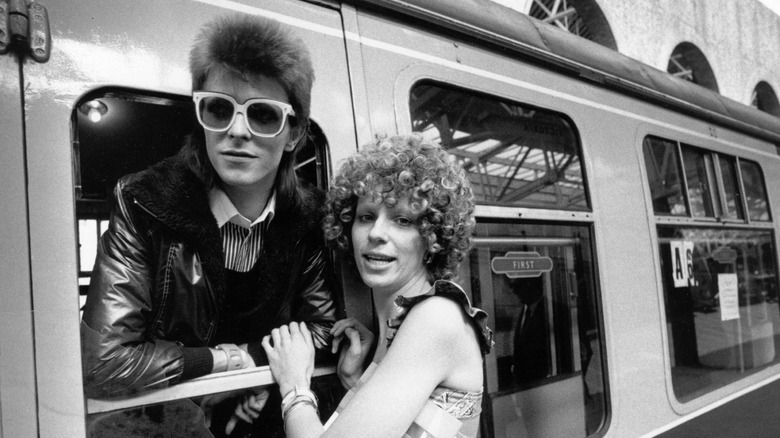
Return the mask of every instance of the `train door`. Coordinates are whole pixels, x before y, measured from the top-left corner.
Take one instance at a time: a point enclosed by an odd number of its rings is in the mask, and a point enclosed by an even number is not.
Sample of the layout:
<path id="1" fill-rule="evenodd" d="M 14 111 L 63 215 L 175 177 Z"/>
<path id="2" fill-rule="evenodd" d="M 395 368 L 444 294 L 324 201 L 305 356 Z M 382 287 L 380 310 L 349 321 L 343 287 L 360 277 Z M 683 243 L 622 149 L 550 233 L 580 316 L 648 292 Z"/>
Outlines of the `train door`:
<path id="1" fill-rule="evenodd" d="M 2 194 L 2 292 L 4 330 L 0 334 L 2 432 L 8 436 L 86 436 L 86 416 L 144 404 L 155 398 L 127 397 L 119 404 L 86 398 L 83 393 L 79 332 L 80 310 L 88 284 L 97 238 L 106 226 L 108 197 L 118 176 L 140 170 L 177 151 L 193 123 L 188 57 L 191 43 L 202 24 L 218 16 L 230 14 L 253 14 L 274 18 L 300 36 L 311 50 L 316 76 L 312 99 L 312 141 L 299 157 L 300 173 L 320 186 L 327 178 L 333 143 L 341 147 L 334 157 L 354 151 L 356 144 L 343 32 L 338 7 L 326 2 L 240 1 L 143 0 L 138 2 L 91 0 L 81 1 L 77 7 L 67 0 L 48 0 L 47 4 L 52 40 L 52 55 L 48 63 L 25 62 L 23 83 L 19 77 L 19 63 L 9 56 L 0 57 L 2 105 L 0 111 L 3 158 L 0 162 L 4 187 Z M 270 374 L 252 374 L 248 376 L 219 378 L 161 395 L 169 399 L 218 392 L 218 388 L 233 388 L 270 382 Z M 13 332 L 4 329 L 13 320 Z"/>
<path id="2" fill-rule="evenodd" d="M 571 121 L 562 115 L 466 89 L 433 82 L 419 82 L 412 86 L 409 103 L 413 129 L 446 148 L 463 163 L 481 208 L 477 210 L 478 222 L 474 240 L 475 248 L 460 274 L 461 280 L 475 301 L 491 315 L 495 344 L 493 353 L 486 358 L 486 389 L 489 401 L 484 405 L 486 434 L 498 437 L 587 436 L 598 430 L 604 421 L 605 409 L 604 381 L 602 376 L 600 331 L 597 322 L 592 226 L 589 222 L 586 180 L 582 170 L 577 134 Z M 577 221 L 564 221 L 551 214 L 531 211 L 517 215 L 518 206 L 568 212 Z"/>
<path id="3" fill-rule="evenodd" d="M 473 45 L 474 41 L 445 32 L 433 33 L 430 25 L 409 20 L 401 25 L 368 9 L 357 15 L 371 128 L 376 135 L 415 131 L 444 147 L 461 162 L 469 175 L 477 202 L 475 246 L 467 262 L 462 263 L 459 281 L 477 306 L 487 311 L 496 344 L 485 360 L 485 395 L 483 399 L 482 436 L 499 437 L 590 436 L 606 425 L 608 401 L 602 330 L 599 318 L 593 219 L 578 128 L 559 103 L 531 84 L 554 81 L 548 73 Z"/>

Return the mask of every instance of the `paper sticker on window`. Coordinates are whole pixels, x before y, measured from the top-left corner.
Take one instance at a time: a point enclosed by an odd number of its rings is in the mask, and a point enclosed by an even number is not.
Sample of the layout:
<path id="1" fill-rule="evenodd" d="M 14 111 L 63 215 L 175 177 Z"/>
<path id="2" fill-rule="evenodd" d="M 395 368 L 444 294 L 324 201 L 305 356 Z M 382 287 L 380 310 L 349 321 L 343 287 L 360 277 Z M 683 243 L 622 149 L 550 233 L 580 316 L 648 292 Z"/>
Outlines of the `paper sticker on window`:
<path id="1" fill-rule="evenodd" d="M 733 273 L 718 274 L 718 295 L 721 313 L 721 321 L 740 319 L 739 309 L 737 279 L 737 274 Z"/>
<path id="2" fill-rule="evenodd" d="M 670 242 L 672 264 L 674 283 L 675 288 L 685 287 L 697 285 L 693 272 L 693 257 L 694 243 L 690 241 L 675 240 Z"/>

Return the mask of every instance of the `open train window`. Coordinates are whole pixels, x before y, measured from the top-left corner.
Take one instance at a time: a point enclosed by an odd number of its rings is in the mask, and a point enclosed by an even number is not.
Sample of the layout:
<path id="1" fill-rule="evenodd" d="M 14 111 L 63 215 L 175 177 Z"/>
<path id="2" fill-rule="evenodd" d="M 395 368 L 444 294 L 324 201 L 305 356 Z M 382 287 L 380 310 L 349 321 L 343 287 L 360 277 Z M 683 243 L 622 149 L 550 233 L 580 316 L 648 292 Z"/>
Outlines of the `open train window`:
<path id="1" fill-rule="evenodd" d="M 459 159 L 468 173 L 479 205 L 491 205 L 494 214 L 488 221 L 479 217 L 469 262 L 461 264 L 460 281 L 477 305 L 486 310 L 493 322 L 495 344 L 492 354 L 486 358 L 486 394 L 482 421 L 485 436 L 502 437 L 588 436 L 597 432 L 606 421 L 606 384 L 602 358 L 603 346 L 598 319 L 592 229 L 586 213 L 589 209 L 586 180 L 582 170 L 578 138 L 573 123 L 564 115 L 532 106 L 433 82 L 420 82 L 411 89 L 410 104 L 412 128 L 429 140 L 440 144 Z M 570 211 L 582 222 L 518 221 L 515 207 Z"/>
<path id="2" fill-rule="evenodd" d="M 109 219 L 109 203 L 116 181 L 124 175 L 142 170 L 169 156 L 176 154 L 184 142 L 187 135 L 194 129 L 201 129 L 197 122 L 191 97 L 127 89 L 107 88 L 93 91 L 79 100 L 72 114 L 76 210 L 79 250 L 79 281 L 82 305 L 89 286 L 89 281 L 96 254 L 98 239 L 105 230 Z M 137 415 L 137 407 L 156 405 L 150 412 L 159 412 L 155 415 L 183 415 L 182 412 L 198 412 L 187 398 L 209 392 L 215 393 L 226 390 L 218 381 L 212 383 L 208 380 L 182 389 L 187 384 L 177 385 L 172 391 L 161 395 L 142 392 L 132 397 L 101 400 L 87 400 L 87 416 L 96 421 L 107 412 L 130 416 L 139 429 L 147 427 L 155 428 Z M 299 176 L 310 183 L 324 188 L 328 177 L 326 173 L 327 140 L 317 124 L 312 121 L 305 143 L 297 155 L 296 170 Z M 158 403 L 172 400 L 177 402 L 165 404 Z"/>
<path id="3" fill-rule="evenodd" d="M 197 122 L 191 97 L 186 96 L 127 89 L 105 88 L 91 92 L 78 101 L 72 116 L 76 205 L 79 242 L 79 283 L 83 301 L 97 250 L 97 240 L 107 227 L 109 212 L 109 198 L 118 179 L 124 175 L 143 170 L 165 158 L 176 154 L 193 128 L 201 129 Z M 312 121 L 306 142 L 297 155 L 296 169 L 300 177 L 312 184 L 325 188 L 327 180 L 326 170 L 327 140 L 317 124 Z"/>
<path id="4" fill-rule="evenodd" d="M 644 140 L 644 153 L 657 229 L 673 393 L 679 401 L 686 402 L 780 361 L 780 307 L 778 303 L 776 244 L 763 176 L 758 163 L 685 145 L 675 141 L 650 137 Z M 672 224 L 664 216 L 677 213 L 667 207 L 675 203 L 678 215 L 688 217 Z M 676 157 L 682 157 L 683 166 L 675 166 Z M 671 177 L 674 166 L 679 177 Z"/>

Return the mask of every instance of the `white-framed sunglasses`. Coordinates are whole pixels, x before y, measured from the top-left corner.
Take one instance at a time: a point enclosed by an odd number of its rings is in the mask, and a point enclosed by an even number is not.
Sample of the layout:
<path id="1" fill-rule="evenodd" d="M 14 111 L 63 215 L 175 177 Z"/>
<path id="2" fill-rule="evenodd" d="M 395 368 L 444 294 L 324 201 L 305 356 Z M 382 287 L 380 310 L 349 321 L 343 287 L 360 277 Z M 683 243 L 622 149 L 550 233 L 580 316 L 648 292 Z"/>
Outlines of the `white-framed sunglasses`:
<path id="1" fill-rule="evenodd" d="M 227 131 L 234 123 L 237 112 L 243 114 L 247 128 L 252 134 L 261 137 L 275 137 L 283 130 L 288 116 L 295 116 L 295 112 L 290 104 L 266 98 L 254 98 L 246 100 L 243 104 L 239 104 L 232 96 L 223 93 L 206 91 L 194 91 L 193 96 L 198 121 L 207 130 L 218 132 Z"/>

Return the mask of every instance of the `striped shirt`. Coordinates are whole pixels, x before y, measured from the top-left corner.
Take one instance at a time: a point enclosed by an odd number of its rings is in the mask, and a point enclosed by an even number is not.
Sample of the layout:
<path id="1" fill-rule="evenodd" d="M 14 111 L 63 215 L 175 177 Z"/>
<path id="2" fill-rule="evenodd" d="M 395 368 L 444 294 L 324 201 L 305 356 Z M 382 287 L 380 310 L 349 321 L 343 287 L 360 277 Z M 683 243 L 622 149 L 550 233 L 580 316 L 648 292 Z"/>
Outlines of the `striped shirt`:
<path id="1" fill-rule="evenodd" d="M 265 208 L 261 214 L 255 221 L 251 222 L 245 217 L 239 213 L 224 191 L 214 187 L 209 193 L 209 201 L 211 210 L 215 217 L 220 231 L 225 259 L 225 268 L 239 272 L 247 272 L 252 268 L 258 259 L 262 248 L 263 236 L 275 214 L 275 191 L 271 196 Z"/>

